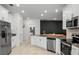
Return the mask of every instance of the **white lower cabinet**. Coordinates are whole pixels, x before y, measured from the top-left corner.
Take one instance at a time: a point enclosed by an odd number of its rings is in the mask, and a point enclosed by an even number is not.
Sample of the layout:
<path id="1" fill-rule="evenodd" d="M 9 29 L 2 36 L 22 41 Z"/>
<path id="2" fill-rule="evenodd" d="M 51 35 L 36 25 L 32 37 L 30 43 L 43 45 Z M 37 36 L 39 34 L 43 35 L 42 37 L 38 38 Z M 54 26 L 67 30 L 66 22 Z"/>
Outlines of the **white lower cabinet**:
<path id="1" fill-rule="evenodd" d="M 37 36 L 31 36 L 31 45 L 34 45 L 42 48 L 47 49 L 47 37 Z M 51 41 L 54 43 L 50 44 L 50 46 L 48 43 L 49 47 L 52 46 L 52 45 L 53 44 L 53 48 L 54 46 L 55 48 L 54 49 L 58 55 L 59 54 L 61 53 L 60 49 L 61 51 L 61 39 L 56 38 L 56 40 L 55 41 Z"/>
<path id="2" fill-rule="evenodd" d="M 79 48 L 73 45 L 72 46 L 71 55 L 79 55 Z"/>
<path id="3" fill-rule="evenodd" d="M 40 39 L 42 40 L 41 43 L 42 48 L 48 49 L 47 48 L 47 39 Z"/>
<path id="4" fill-rule="evenodd" d="M 36 45 L 36 38 L 33 36 L 31 36 L 31 45 Z"/>
<path id="5" fill-rule="evenodd" d="M 60 56 L 61 52 L 61 39 L 56 38 L 56 54 L 59 54 Z"/>
<path id="6" fill-rule="evenodd" d="M 31 36 L 31 45 L 34 45 L 42 48 L 47 49 L 47 37 L 37 36 Z"/>

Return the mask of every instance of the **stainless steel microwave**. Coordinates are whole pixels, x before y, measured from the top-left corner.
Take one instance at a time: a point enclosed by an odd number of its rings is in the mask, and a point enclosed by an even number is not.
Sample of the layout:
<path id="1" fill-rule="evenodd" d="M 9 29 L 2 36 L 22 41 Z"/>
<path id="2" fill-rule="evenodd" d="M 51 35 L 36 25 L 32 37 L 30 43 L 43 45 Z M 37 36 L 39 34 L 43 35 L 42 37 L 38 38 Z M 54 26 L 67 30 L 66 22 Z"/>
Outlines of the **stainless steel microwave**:
<path id="1" fill-rule="evenodd" d="M 79 27 L 79 16 L 75 16 L 77 17 L 73 17 L 72 20 L 72 26 L 75 27 Z"/>
<path id="2" fill-rule="evenodd" d="M 66 23 L 66 27 L 72 27 L 72 21 L 67 21 Z"/>
<path id="3" fill-rule="evenodd" d="M 79 16 L 75 16 L 77 17 L 74 17 L 69 21 L 66 22 L 66 26 L 69 27 L 79 27 Z"/>

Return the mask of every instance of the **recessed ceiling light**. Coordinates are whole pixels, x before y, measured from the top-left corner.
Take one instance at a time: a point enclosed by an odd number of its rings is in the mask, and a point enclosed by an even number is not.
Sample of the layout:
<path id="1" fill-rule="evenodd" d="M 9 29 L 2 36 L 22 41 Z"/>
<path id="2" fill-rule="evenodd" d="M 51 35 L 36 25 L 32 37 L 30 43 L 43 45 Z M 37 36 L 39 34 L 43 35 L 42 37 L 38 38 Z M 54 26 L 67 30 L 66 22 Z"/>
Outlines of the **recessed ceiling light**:
<path id="1" fill-rule="evenodd" d="M 24 13 L 24 10 L 20 11 L 23 13 Z"/>
<path id="2" fill-rule="evenodd" d="M 56 9 L 55 12 L 58 12 L 58 9 Z"/>
<path id="3" fill-rule="evenodd" d="M 45 10 L 44 13 L 47 13 L 47 10 Z"/>
<path id="4" fill-rule="evenodd" d="M 20 4 L 16 4 L 17 7 L 20 7 Z"/>
<path id="5" fill-rule="evenodd" d="M 42 14 L 41 12 L 41 16 L 44 16 L 43 12 Z"/>

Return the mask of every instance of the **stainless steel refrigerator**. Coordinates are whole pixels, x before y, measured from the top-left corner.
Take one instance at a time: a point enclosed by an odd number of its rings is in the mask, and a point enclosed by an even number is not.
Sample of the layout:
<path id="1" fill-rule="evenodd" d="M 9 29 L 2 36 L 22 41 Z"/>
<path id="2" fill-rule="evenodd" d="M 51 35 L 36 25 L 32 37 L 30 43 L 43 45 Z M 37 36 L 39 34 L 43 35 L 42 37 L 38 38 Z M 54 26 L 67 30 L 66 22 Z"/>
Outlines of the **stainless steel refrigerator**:
<path id="1" fill-rule="evenodd" d="M 2 21 L 0 21 L 0 55 L 8 55 L 11 51 L 11 27 L 10 23 Z"/>

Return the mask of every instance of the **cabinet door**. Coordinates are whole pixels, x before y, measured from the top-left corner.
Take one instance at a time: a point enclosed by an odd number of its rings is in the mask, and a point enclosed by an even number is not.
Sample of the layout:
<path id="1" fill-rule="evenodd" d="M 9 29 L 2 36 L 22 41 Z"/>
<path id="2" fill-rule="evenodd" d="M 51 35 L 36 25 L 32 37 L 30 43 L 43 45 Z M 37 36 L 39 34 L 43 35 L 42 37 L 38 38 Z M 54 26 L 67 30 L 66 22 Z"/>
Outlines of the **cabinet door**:
<path id="1" fill-rule="evenodd" d="M 42 48 L 47 49 L 47 41 L 46 37 L 44 37 L 32 36 L 31 39 L 31 44 Z"/>
<path id="2" fill-rule="evenodd" d="M 61 47 L 60 49 L 61 46 L 61 42 L 60 39 L 56 38 L 56 53 L 59 54 L 60 54 Z"/>
<path id="3" fill-rule="evenodd" d="M 41 40 L 38 36 L 36 39 L 36 40 L 35 44 L 36 42 L 36 46 L 41 47 Z"/>
<path id="4" fill-rule="evenodd" d="M 37 37 L 39 38 L 35 41 L 37 42 L 37 46 L 42 48 L 47 49 L 47 42 L 46 37 Z"/>
<path id="5" fill-rule="evenodd" d="M 45 49 L 47 49 L 47 39 L 41 39 L 41 47 Z"/>
<path id="6" fill-rule="evenodd" d="M 31 45 L 36 45 L 36 37 L 32 36 L 31 37 Z"/>
<path id="7" fill-rule="evenodd" d="M 71 54 L 74 55 L 78 55 L 79 53 L 78 49 L 79 50 L 77 47 L 73 46 L 72 47 Z"/>

